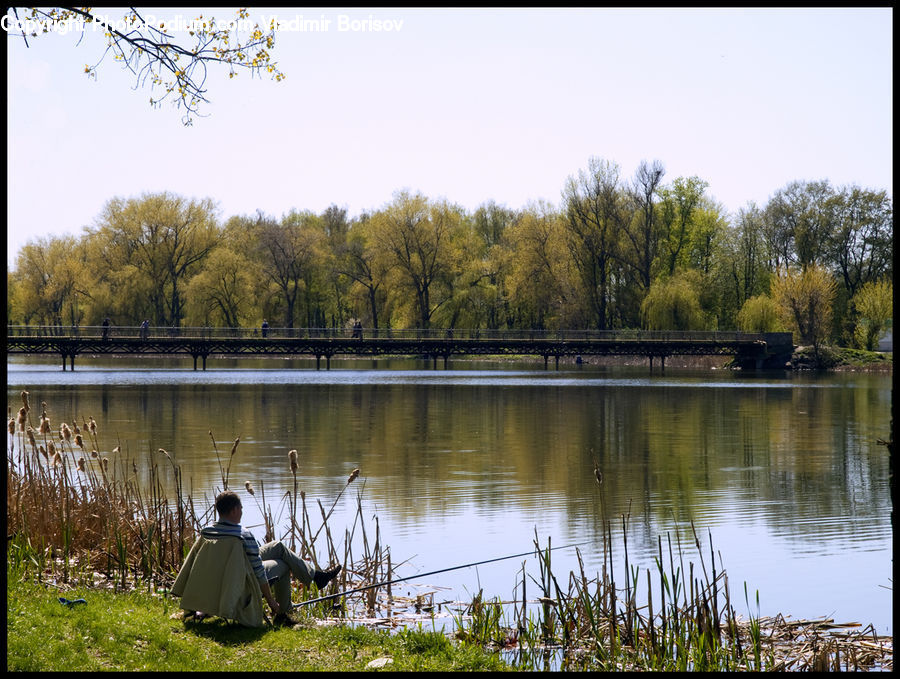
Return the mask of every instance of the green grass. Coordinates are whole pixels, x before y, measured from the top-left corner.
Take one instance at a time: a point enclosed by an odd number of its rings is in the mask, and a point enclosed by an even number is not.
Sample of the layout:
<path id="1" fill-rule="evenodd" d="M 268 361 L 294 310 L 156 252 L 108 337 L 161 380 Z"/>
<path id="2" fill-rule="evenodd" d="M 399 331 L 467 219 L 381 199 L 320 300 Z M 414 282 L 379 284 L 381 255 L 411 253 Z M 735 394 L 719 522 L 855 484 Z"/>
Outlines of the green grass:
<path id="1" fill-rule="evenodd" d="M 476 646 L 454 643 L 441 632 L 416 629 L 395 633 L 348 626 L 326 627 L 315 626 L 250 629 L 215 618 L 193 623 L 170 617 L 178 610 L 177 600 L 141 592 L 126 593 L 84 588 L 64 592 L 23 579 L 21 571 L 8 565 L 7 614 L 7 669 L 13 671 L 220 671 L 249 670 L 296 671 L 360 671 L 373 659 L 388 657 L 394 661 L 384 669 L 396 671 L 495 671 L 512 669 L 497 656 Z M 83 597 L 88 603 L 67 607 L 58 602 L 59 595 L 71 599 Z"/>
<path id="2" fill-rule="evenodd" d="M 835 352 L 837 356 L 838 365 L 855 366 L 865 366 L 892 365 L 892 353 L 868 351 L 864 350 L 848 348 L 836 348 Z"/>
<path id="3" fill-rule="evenodd" d="M 843 370 L 892 370 L 892 352 L 877 352 L 836 346 L 824 345 L 819 347 L 818 355 L 810 346 L 800 347 L 794 352 L 792 360 L 796 369 Z"/>

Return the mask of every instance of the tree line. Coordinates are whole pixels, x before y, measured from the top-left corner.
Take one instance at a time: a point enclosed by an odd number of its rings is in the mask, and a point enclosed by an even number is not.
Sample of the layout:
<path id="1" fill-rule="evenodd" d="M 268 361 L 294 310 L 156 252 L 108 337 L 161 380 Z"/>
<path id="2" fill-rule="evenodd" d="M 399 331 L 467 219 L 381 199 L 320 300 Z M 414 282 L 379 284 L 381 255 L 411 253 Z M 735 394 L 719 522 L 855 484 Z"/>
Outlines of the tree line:
<path id="1" fill-rule="evenodd" d="M 350 217 L 345 209 L 333 204 L 320 214 L 295 209 L 278 219 L 262 211 L 221 220 L 211 199 L 190 199 L 168 192 L 109 200 L 93 223 L 79 236 L 50 236 L 30 241 L 19 251 L 8 277 L 8 317 L 10 324 L 99 325 L 107 317 L 115 325 L 136 325 L 145 318 L 157 326 L 257 327 L 264 321 L 282 327 L 347 327 L 360 320 L 366 328 L 621 329 L 793 331 L 797 342 L 816 346 L 826 342 L 872 349 L 892 316 L 892 200 L 884 190 L 832 185 L 827 181 L 794 181 L 775 192 L 764 207 L 751 202 L 731 216 L 707 193 L 708 183 L 696 176 L 667 181 L 660 161 L 642 162 L 629 179 L 615 162 L 592 157 L 586 167 L 566 180 L 559 206 L 540 201 L 515 210 L 488 200 L 472 212 L 446 200 L 400 190 L 382 208 Z"/>

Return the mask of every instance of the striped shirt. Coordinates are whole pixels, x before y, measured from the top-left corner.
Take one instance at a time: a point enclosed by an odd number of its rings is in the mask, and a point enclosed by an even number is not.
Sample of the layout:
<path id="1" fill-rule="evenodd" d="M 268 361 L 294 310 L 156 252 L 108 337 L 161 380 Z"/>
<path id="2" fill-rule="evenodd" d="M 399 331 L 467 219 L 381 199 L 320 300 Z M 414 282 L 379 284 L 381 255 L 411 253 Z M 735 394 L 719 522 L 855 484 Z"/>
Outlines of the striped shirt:
<path id="1" fill-rule="evenodd" d="M 250 531 L 242 528 L 239 524 L 235 524 L 224 520 L 220 520 L 202 529 L 201 533 L 202 537 L 213 539 L 225 536 L 238 537 L 243 541 L 244 547 L 254 573 L 260 582 L 267 582 L 264 568 L 259 553 L 259 546 L 257 541 Z"/>

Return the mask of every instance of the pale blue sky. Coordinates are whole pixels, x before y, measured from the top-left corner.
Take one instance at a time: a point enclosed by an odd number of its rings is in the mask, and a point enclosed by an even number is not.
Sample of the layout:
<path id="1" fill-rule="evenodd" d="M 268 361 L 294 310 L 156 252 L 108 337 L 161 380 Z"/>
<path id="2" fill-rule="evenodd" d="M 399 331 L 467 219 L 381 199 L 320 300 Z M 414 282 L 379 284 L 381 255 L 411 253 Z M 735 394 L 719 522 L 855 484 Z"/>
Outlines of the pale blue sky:
<path id="1" fill-rule="evenodd" d="M 184 128 L 174 106 L 149 107 L 150 89 L 134 89 L 134 77 L 108 58 L 95 81 L 84 76 L 84 64 L 96 62 L 104 47 L 101 35 L 51 34 L 35 37 L 26 50 L 20 38 L 8 37 L 8 264 L 22 244 L 40 235 L 80 234 L 110 199 L 166 190 L 188 197 L 214 199 L 223 218 L 260 211 L 278 217 L 294 208 L 319 212 L 334 202 L 354 215 L 381 207 L 403 188 L 459 203 L 471 210 L 490 199 L 514 209 L 540 199 L 558 204 L 566 178 L 586 167 L 590 155 L 615 161 L 629 181 L 641 160 L 660 160 L 666 168 L 665 182 L 694 174 L 709 182 L 708 193 L 732 212 L 752 201 L 761 204 L 791 180 L 823 180 L 892 191 L 892 9 L 441 9 L 253 9 L 250 15 L 331 19 L 328 32 L 280 32 L 272 54 L 287 77 L 281 84 L 244 73 L 229 81 L 223 68 L 209 73 L 207 116 Z M 367 33 L 337 30 L 338 15 L 404 22 L 398 32 Z M 197 12 L 172 8 L 146 11 L 160 18 L 193 17 Z M 234 11 L 202 9 L 203 15 L 231 19 Z"/>

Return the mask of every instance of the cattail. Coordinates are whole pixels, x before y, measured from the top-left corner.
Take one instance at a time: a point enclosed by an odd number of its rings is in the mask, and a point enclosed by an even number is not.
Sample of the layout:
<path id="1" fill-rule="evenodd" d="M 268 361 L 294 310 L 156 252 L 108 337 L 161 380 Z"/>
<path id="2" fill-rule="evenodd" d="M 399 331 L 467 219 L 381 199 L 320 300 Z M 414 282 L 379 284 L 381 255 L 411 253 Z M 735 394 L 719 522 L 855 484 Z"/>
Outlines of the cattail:
<path id="1" fill-rule="evenodd" d="M 83 438 L 81 434 L 77 433 L 75 436 L 75 442 L 82 450 L 84 449 L 83 442 Z"/>
<path id="2" fill-rule="evenodd" d="M 59 452 L 55 452 L 52 457 L 51 464 L 51 465 L 55 467 L 60 465 L 62 460 Z"/>
<path id="3" fill-rule="evenodd" d="M 76 422 L 73 422 L 72 426 L 75 434 L 79 434 L 82 432 L 81 431 Z"/>
<path id="4" fill-rule="evenodd" d="M 27 419 L 27 411 L 25 407 L 24 407 L 19 410 L 18 415 L 17 421 L 19 426 L 19 431 L 24 431 L 25 424 Z"/>
<path id="5" fill-rule="evenodd" d="M 40 431 L 41 434 L 47 434 L 51 433 L 51 426 L 49 418 L 46 415 L 46 413 L 44 413 L 41 418 Z"/>
<path id="6" fill-rule="evenodd" d="M 27 411 L 30 409 L 29 404 L 29 392 L 25 391 L 22 391 L 21 394 L 24 409 Z"/>
<path id="7" fill-rule="evenodd" d="M 62 439 L 69 441 L 71 437 L 71 433 L 72 433 L 70 429 L 66 423 L 62 423 L 60 431 Z"/>
<path id="8" fill-rule="evenodd" d="M 86 471 L 85 466 L 85 461 L 83 457 L 79 457 L 77 461 L 76 468 L 77 466 L 78 471 L 84 472 Z"/>
<path id="9" fill-rule="evenodd" d="M 8 424 L 8 430 L 9 434 L 15 434 L 15 431 L 16 423 L 14 419 L 9 419 Z"/>
<path id="10" fill-rule="evenodd" d="M 92 449 L 91 453 L 91 457 L 95 459 L 99 457 L 99 453 L 96 449 Z"/>
<path id="11" fill-rule="evenodd" d="M 46 450 L 42 444 L 38 448 L 39 452 L 44 455 L 45 459 L 47 459 L 48 455 Z"/>
<path id="12" fill-rule="evenodd" d="M 53 441 L 49 441 L 48 443 L 48 447 L 49 455 L 52 457 L 57 453 L 55 445 Z"/>
<path id="13" fill-rule="evenodd" d="M 231 449 L 231 451 L 230 455 L 233 457 L 236 451 L 236 449 L 240 441 L 240 436 L 235 439 L 235 440 Z"/>
<path id="14" fill-rule="evenodd" d="M 348 485 L 354 481 L 359 475 L 360 473 L 360 469 L 356 467 L 351 473 L 347 481 Z"/>
<path id="15" fill-rule="evenodd" d="M 245 488 L 248 493 L 252 496 L 254 495 L 254 490 L 251 485 L 251 483 L 249 480 L 245 482 Z"/>
<path id="16" fill-rule="evenodd" d="M 115 454 L 120 452 L 120 446 L 116 446 L 111 452 Z"/>
<path id="17" fill-rule="evenodd" d="M 101 457 L 101 467 L 104 474 L 105 475 L 108 471 L 108 467 L 109 461 L 107 457 L 103 457 L 102 459 Z"/>
<path id="18" fill-rule="evenodd" d="M 292 473 L 295 475 L 298 469 L 297 455 L 297 451 L 295 449 L 290 451 L 289 450 L 290 468 Z"/>
<path id="19" fill-rule="evenodd" d="M 93 417 L 90 417 L 89 420 L 88 428 L 90 432 L 92 435 L 96 435 L 96 423 Z"/>
<path id="20" fill-rule="evenodd" d="M 33 449 L 36 444 L 33 428 L 29 426 L 26 431 L 27 436 L 30 443 Z"/>

